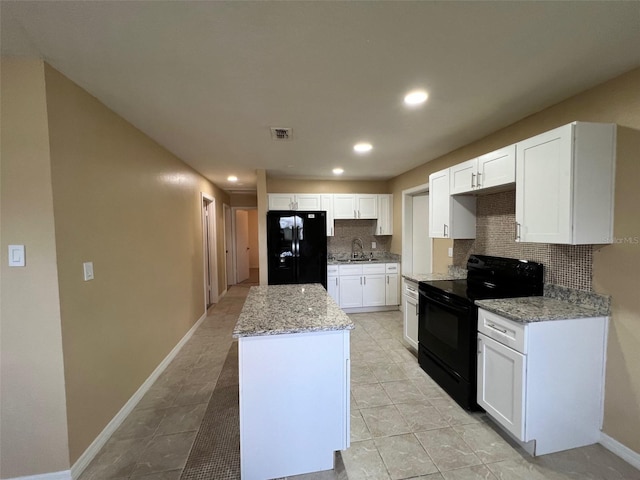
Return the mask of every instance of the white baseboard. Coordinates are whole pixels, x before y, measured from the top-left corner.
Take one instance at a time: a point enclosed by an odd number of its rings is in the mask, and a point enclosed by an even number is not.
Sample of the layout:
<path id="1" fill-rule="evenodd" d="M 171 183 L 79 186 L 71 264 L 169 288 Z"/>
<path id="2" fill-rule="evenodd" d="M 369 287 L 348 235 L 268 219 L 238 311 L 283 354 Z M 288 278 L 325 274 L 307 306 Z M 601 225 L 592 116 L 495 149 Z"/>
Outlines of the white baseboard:
<path id="1" fill-rule="evenodd" d="M 28 476 L 15 477 L 9 480 L 72 480 L 71 470 L 66 470 L 64 471 L 54 472 L 43 474 L 34 475 Z"/>
<path id="2" fill-rule="evenodd" d="M 616 440 L 601 432 L 600 444 L 604 447 L 630 464 L 640 470 L 640 453 L 634 451 L 624 445 Z"/>
<path id="3" fill-rule="evenodd" d="M 64 480 L 77 479 L 102 448 L 115 431 L 132 411 L 145 394 L 174 358 L 204 320 L 207 316 L 206 311 L 169 353 L 121 409 L 113 418 L 73 465 L 70 471 L 70 477 L 51 477 L 51 480 Z M 48 476 L 46 480 L 50 480 Z"/>

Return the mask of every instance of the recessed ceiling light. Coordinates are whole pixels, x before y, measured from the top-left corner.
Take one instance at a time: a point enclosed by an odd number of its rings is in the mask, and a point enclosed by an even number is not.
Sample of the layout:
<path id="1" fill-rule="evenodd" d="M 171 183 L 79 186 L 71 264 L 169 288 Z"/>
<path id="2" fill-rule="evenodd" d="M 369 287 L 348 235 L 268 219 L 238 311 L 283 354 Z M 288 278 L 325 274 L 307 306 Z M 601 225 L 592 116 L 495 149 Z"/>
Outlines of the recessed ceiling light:
<path id="1" fill-rule="evenodd" d="M 406 105 L 411 106 L 415 106 L 419 105 L 423 103 L 428 99 L 428 95 L 425 91 L 421 90 L 416 90 L 411 92 L 410 92 L 404 97 L 404 101 Z"/>
<path id="2" fill-rule="evenodd" d="M 237 176 L 231 175 L 227 177 L 227 180 L 230 182 L 237 182 L 238 180 Z"/>
<path id="3" fill-rule="evenodd" d="M 342 168 L 335 168 L 332 170 L 334 175 L 340 175 L 345 172 L 344 171 Z"/>
<path id="4" fill-rule="evenodd" d="M 368 143 L 359 143 L 353 146 L 353 148 L 355 152 L 360 153 L 366 153 L 372 150 L 372 145 Z"/>

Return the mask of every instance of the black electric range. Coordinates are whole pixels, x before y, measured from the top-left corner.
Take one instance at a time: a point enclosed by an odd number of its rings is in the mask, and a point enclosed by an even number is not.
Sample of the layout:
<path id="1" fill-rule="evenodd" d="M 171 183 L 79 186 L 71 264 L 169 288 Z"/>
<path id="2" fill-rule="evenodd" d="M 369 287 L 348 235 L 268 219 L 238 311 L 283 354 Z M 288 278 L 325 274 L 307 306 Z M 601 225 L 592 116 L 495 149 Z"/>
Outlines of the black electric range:
<path id="1" fill-rule="evenodd" d="M 474 304 L 475 300 L 497 298 L 513 298 L 525 296 L 538 296 L 543 294 L 544 268 L 542 264 L 509 258 L 480 255 L 471 255 L 467 263 L 467 279 L 453 280 L 427 281 L 419 283 L 419 362 L 422 368 L 459 404 L 465 409 L 474 410 L 478 409 L 476 401 L 476 375 L 477 308 Z"/>

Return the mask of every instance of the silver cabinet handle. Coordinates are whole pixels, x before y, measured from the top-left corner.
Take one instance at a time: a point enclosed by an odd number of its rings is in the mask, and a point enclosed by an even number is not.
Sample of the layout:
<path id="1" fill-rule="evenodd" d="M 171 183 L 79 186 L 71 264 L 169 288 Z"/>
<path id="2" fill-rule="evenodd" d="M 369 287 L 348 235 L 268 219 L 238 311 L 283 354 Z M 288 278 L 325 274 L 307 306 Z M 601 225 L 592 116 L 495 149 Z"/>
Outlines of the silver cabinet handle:
<path id="1" fill-rule="evenodd" d="M 366 285 L 366 277 L 362 277 L 364 278 L 364 285 Z"/>
<path id="2" fill-rule="evenodd" d="M 516 227 L 515 240 L 520 240 L 521 236 L 521 228 L 520 223 L 516 222 Z"/>
<path id="3" fill-rule="evenodd" d="M 477 354 L 480 355 L 481 355 L 482 351 L 481 350 L 481 339 L 479 338 L 477 338 Z"/>
<path id="4" fill-rule="evenodd" d="M 419 311 L 418 304 L 416 304 L 415 307 L 415 313 L 417 317 L 419 315 Z"/>
<path id="5" fill-rule="evenodd" d="M 443 235 L 444 237 L 448 237 L 448 226 L 445 224 L 443 224 Z"/>
<path id="6" fill-rule="evenodd" d="M 487 324 L 488 327 L 505 334 L 507 333 L 507 329 L 503 329 L 498 327 L 494 324 Z"/>
<path id="7" fill-rule="evenodd" d="M 416 289 L 415 289 L 411 287 L 407 287 L 407 291 L 408 290 L 412 292 L 416 292 Z"/>
<path id="8" fill-rule="evenodd" d="M 472 172 L 471 179 L 471 188 L 474 188 L 475 187 L 474 182 L 475 178 L 475 174 L 473 173 Z"/>
<path id="9" fill-rule="evenodd" d="M 335 277 L 335 283 L 337 287 L 338 285 L 338 277 Z"/>
<path id="10" fill-rule="evenodd" d="M 481 186 L 480 179 L 481 177 L 481 173 L 479 171 L 477 174 L 476 187 L 480 187 Z"/>
<path id="11" fill-rule="evenodd" d="M 387 284 L 389 284 L 389 277 L 387 274 Z"/>

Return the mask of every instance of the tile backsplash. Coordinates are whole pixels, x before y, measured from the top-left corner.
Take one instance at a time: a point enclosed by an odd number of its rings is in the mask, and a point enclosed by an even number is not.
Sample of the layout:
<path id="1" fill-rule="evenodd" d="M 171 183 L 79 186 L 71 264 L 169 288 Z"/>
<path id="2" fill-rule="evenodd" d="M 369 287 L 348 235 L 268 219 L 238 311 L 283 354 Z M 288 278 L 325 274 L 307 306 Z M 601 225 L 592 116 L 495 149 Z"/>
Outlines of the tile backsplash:
<path id="1" fill-rule="evenodd" d="M 469 255 L 473 253 L 531 260 L 545 265 L 545 283 L 549 283 L 580 290 L 592 291 L 593 245 L 563 245 L 515 242 L 515 190 L 477 197 L 477 213 L 476 240 L 454 240 L 453 261 L 454 265 L 464 267 Z"/>
<path id="2" fill-rule="evenodd" d="M 367 255 L 371 252 L 375 255 L 389 252 L 392 238 L 390 235 L 382 236 L 375 236 L 376 220 L 334 220 L 335 234 L 333 237 L 327 237 L 327 249 L 329 254 L 333 255 L 347 253 L 351 253 L 352 240 L 359 237 L 363 242 L 363 250 Z M 372 242 L 376 242 L 376 248 L 372 250 L 371 246 Z"/>

